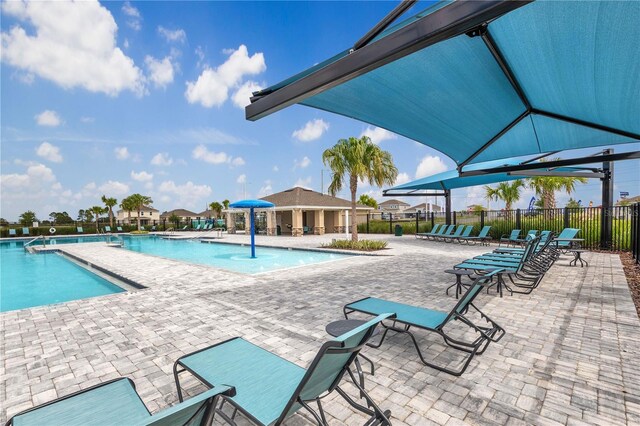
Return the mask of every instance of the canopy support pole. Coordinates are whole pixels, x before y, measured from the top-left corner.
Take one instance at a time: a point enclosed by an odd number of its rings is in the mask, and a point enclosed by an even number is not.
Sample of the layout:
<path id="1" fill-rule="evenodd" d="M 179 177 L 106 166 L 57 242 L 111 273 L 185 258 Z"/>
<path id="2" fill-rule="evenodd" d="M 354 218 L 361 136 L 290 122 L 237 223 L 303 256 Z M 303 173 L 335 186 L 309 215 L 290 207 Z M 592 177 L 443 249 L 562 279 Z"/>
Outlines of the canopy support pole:
<path id="1" fill-rule="evenodd" d="M 452 212 L 451 205 L 451 190 L 447 189 L 446 191 L 445 189 L 445 216 L 446 224 L 449 225 L 452 223 L 451 218 L 452 220 L 451 210 Z"/>
<path id="2" fill-rule="evenodd" d="M 254 209 L 250 207 L 250 222 L 251 244 L 251 258 L 256 258 L 255 251 L 255 228 Z"/>
<path id="3" fill-rule="evenodd" d="M 613 171 L 614 163 L 610 161 L 603 161 L 602 168 L 605 176 L 602 179 L 602 195 L 601 224 L 600 247 L 602 249 L 607 249 L 611 247 L 612 243 L 612 221 L 613 191 Z M 613 149 L 607 149 L 603 151 L 604 156 L 613 154 Z"/>
<path id="4" fill-rule="evenodd" d="M 382 32 L 400 16 L 413 6 L 418 0 L 402 0 L 400 4 L 398 5 L 390 12 L 377 24 L 370 30 L 359 40 L 354 45 L 352 49 L 354 51 L 366 45 Z"/>

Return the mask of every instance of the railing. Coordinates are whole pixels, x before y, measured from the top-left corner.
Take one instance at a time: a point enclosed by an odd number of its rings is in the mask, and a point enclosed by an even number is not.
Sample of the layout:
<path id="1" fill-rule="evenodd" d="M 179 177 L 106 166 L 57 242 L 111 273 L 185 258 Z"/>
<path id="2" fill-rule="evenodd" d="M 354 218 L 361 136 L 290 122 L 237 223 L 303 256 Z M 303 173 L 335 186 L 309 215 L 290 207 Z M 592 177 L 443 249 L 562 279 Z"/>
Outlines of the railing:
<path id="1" fill-rule="evenodd" d="M 633 251 L 634 243 L 640 258 L 638 211 L 640 207 L 637 205 L 617 206 L 604 210 L 598 207 L 522 210 L 518 209 L 507 211 L 451 212 L 451 224 L 474 226 L 474 235 L 485 225 L 491 226 L 490 236 L 496 240 L 515 229 L 520 229 L 523 236 L 530 230 L 549 230 L 559 234 L 564 228 L 580 228 L 579 238 L 585 239 L 582 246 L 589 249 L 617 251 Z M 368 215 L 366 222 L 360 223 L 358 228 L 360 233 L 393 233 L 395 224 L 400 224 L 405 234 L 430 231 L 434 225 L 447 223 L 445 212 L 421 212 L 403 213 L 376 213 Z"/>
<path id="2" fill-rule="evenodd" d="M 631 206 L 631 249 L 633 258 L 636 264 L 640 265 L 640 203 L 636 203 Z"/>
<path id="3" fill-rule="evenodd" d="M 124 240 L 121 236 L 116 234 L 112 234 L 108 233 L 109 234 L 103 234 L 105 237 L 106 244 L 111 244 L 112 242 L 111 243 L 112 238 L 115 238 L 118 244 L 122 247 L 124 246 Z"/>
<path id="4" fill-rule="evenodd" d="M 36 237 L 24 244 L 23 249 L 24 247 L 25 251 L 29 251 L 29 247 L 38 240 L 42 239 L 42 243 L 43 247 L 46 247 L 46 240 L 45 236 L 38 236 Z"/>

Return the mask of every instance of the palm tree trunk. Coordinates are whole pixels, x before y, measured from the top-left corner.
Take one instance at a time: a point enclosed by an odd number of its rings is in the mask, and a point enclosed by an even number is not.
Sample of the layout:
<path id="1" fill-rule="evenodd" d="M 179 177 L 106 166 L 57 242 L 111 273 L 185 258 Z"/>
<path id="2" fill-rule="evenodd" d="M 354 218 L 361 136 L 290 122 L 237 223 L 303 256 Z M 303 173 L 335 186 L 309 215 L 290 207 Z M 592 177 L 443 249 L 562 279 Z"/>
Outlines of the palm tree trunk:
<path id="1" fill-rule="evenodd" d="M 358 242 L 357 217 L 356 203 L 357 187 L 357 176 L 351 174 L 350 179 L 351 205 L 351 215 L 352 237 L 352 242 Z"/>
<path id="2" fill-rule="evenodd" d="M 109 207 L 109 213 L 110 223 L 110 227 L 113 227 L 113 212 L 111 207 Z"/>
<path id="3" fill-rule="evenodd" d="M 137 214 L 137 230 L 140 231 L 141 229 L 141 221 L 140 223 L 141 216 L 141 209 L 138 209 Z"/>

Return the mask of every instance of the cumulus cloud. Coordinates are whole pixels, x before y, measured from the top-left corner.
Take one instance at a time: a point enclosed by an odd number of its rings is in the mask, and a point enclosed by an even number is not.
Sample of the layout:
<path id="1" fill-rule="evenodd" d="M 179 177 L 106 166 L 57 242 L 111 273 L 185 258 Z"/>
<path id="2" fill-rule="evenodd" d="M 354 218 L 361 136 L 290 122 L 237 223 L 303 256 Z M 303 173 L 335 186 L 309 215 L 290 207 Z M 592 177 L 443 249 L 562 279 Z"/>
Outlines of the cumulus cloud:
<path id="1" fill-rule="evenodd" d="M 62 122 L 59 116 L 55 111 L 51 110 L 46 110 L 39 114 L 34 117 L 38 125 L 42 126 L 46 126 L 55 127 L 59 126 Z"/>
<path id="2" fill-rule="evenodd" d="M 185 96 L 189 103 L 199 103 L 203 106 L 209 108 L 216 106 L 220 106 L 229 98 L 229 91 L 233 88 L 238 87 L 240 83 L 245 75 L 256 75 L 266 70 L 266 66 L 263 53 L 259 53 L 249 56 L 247 47 L 241 44 L 237 50 L 232 50 L 229 54 L 229 58 L 222 64 L 216 68 L 206 67 L 195 82 L 188 80 Z"/>
<path id="3" fill-rule="evenodd" d="M 385 140 L 397 139 L 397 135 L 385 129 L 378 127 L 374 127 L 368 126 L 362 133 L 359 137 L 365 136 L 369 137 L 374 144 L 378 145 Z"/>
<path id="4" fill-rule="evenodd" d="M 110 180 L 98 187 L 99 192 L 106 194 L 117 196 L 121 196 L 125 195 L 129 193 L 129 187 L 127 184 L 117 181 L 112 181 Z"/>
<path id="5" fill-rule="evenodd" d="M 439 156 L 434 156 L 426 155 L 421 161 L 418 166 L 416 170 L 415 178 L 417 179 L 429 176 L 446 171 L 447 167 Z"/>
<path id="6" fill-rule="evenodd" d="M 116 147 L 114 150 L 117 159 L 120 160 L 125 160 L 129 158 L 130 154 L 127 147 Z"/>
<path id="7" fill-rule="evenodd" d="M 145 171 L 143 171 L 136 173 L 135 171 L 131 171 L 131 178 L 135 180 L 136 181 L 143 182 L 147 182 L 152 180 L 153 178 L 153 174 L 151 174 Z"/>
<path id="8" fill-rule="evenodd" d="M 240 174 L 236 180 L 237 183 L 242 184 L 246 183 L 246 176 L 245 174 Z"/>
<path id="9" fill-rule="evenodd" d="M 398 185 L 409 182 L 411 180 L 409 175 L 408 174 L 403 172 L 398 174 L 395 182 L 394 185 Z"/>
<path id="10" fill-rule="evenodd" d="M 95 122 L 95 118 L 93 117 L 81 117 L 80 121 L 83 123 L 91 123 Z"/>
<path id="11" fill-rule="evenodd" d="M 166 28 L 162 26 L 158 26 L 157 32 L 167 41 L 170 42 L 177 42 L 184 43 L 186 40 L 186 33 L 183 29 L 179 29 L 171 30 Z"/>
<path id="12" fill-rule="evenodd" d="M 35 191 L 42 188 L 42 187 L 52 185 L 56 183 L 56 178 L 52 170 L 44 165 L 39 163 L 35 163 L 27 167 L 26 173 L 22 174 L 17 173 L 9 174 L 4 174 L 0 176 L 0 185 L 3 191 L 8 190 L 16 190 L 21 191 L 27 189 L 31 191 Z M 3 193 L 3 197 L 8 194 Z"/>
<path id="13" fill-rule="evenodd" d="M 325 131 L 329 129 L 329 124 L 321 119 L 316 119 L 306 123 L 303 127 L 293 132 L 292 137 L 298 140 L 303 142 L 307 142 L 312 141 L 318 139 L 322 136 Z"/>
<path id="14" fill-rule="evenodd" d="M 307 189 L 311 189 L 310 185 L 312 180 L 312 179 L 310 176 L 306 178 L 300 178 L 294 183 L 294 187 L 301 187 Z"/>
<path id="15" fill-rule="evenodd" d="M 294 160 L 294 170 L 297 168 L 304 168 L 308 167 L 311 163 L 311 160 L 306 156 L 305 156 L 300 160 Z"/>
<path id="16" fill-rule="evenodd" d="M 242 84 L 232 96 L 232 101 L 236 107 L 243 109 L 250 104 L 250 98 L 254 95 L 252 93 L 263 89 L 265 85 L 252 81 L 247 81 Z"/>
<path id="17" fill-rule="evenodd" d="M 266 180 L 263 186 L 259 189 L 258 194 L 258 198 L 260 198 L 264 197 L 273 193 L 272 184 L 270 180 Z"/>
<path id="18" fill-rule="evenodd" d="M 272 169 L 274 172 L 278 172 L 279 171 L 279 167 L 276 165 L 274 165 Z"/>
<path id="19" fill-rule="evenodd" d="M 169 56 L 161 60 L 156 59 L 148 55 L 145 58 L 145 63 L 147 66 L 149 80 L 153 83 L 155 87 L 161 88 L 165 88 L 168 84 L 173 82 L 174 78 L 174 67 Z"/>
<path id="20" fill-rule="evenodd" d="M 36 153 L 38 156 L 43 158 L 50 162 L 59 163 L 63 161 L 63 158 L 60 152 L 59 148 L 47 142 L 43 142 L 41 145 L 36 148 Z"/>
<path id="21" fill-rule="evenodd" d="M 140 96 L 145 93 L 143 72 L 116 45 L 117 24 L 110 12 L 96 1 L 77 2 L 2 2 L 3 12 L 17 19 L 20 23 L 1 35 L 2 48 L 0 50 L 3 61 L 23 71 L 34 74 L 51 81 L 66 89 L 80 87 L 92 92 L 100 92 L 114 97 L 124 90 L 129 90 Z"/>
<path id="22" fill-rule="evenodd" d="M 192 152 L 192 158 L 203 161 L 214 165 L 226 163 L 233 167 L 237 166 L 241 166 L 245 164 L 245 160 L 241 157 L 234 157 L 224 152 L 209 151 L 206 146 L 202 145 L 198 145 Z"/>
<path id="23" fill-rule="evenodd" d="M 212 192 L 211 186 L 205 185 L 197 185 L 190 181 L 189 180 L 186 184 L 178 185 L 173 181 L 164 181 L 159 185 L 158 190 L 162 193 L 161 197 L 161 201 L 166 202 L 170 201 L 178 205 L 184 206 L 186 208 L 194 208 L 202 205 L 202 201 L 206 201 L 206 198 L 210 196 Z"/>
<path id="24" fill-rule="evenodd" d="M 158 153 L 152 158 L 151 163 L 152 165 L 161 166 L 168 166 L 172 164 L 174 160 L 170 157 L 168 153 Z"/>
<path id="25" fill-rule="evenodd" d="M 131 5 L 130 1 L 126 1 L 122 7 L 122 12 L 128 17 L 127 21 L 127 25 L 134 30 L 138 32 L 141 28 L 142 17 L 138 9 Z"/>

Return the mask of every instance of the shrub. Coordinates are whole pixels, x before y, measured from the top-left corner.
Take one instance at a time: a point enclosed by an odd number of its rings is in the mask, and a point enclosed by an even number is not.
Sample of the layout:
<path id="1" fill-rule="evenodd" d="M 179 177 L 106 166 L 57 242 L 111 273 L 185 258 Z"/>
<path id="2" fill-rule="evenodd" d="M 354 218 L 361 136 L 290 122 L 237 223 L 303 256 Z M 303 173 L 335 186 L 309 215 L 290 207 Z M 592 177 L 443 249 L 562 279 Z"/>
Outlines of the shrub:
<path id="1" fill-rule="evenodd" d="M 388 243 L 386 241 L 374 240 L 360 240 L 355 242 L 351 240 L 334 240 L 330 243 L 320 245 L 324 248 L 345 249 L 349 250 L 368 251 L 374 251 L 381 250 L 386 248 Z"/>
<path id="2" fill-rule="evenodd" d="M 134 235 L 138 235 L 147 234 L 149 233 L 149 231 L 143 230 L 135 230 L 130 232 L 130 234 Z"/>

